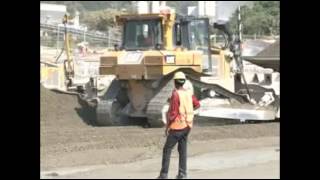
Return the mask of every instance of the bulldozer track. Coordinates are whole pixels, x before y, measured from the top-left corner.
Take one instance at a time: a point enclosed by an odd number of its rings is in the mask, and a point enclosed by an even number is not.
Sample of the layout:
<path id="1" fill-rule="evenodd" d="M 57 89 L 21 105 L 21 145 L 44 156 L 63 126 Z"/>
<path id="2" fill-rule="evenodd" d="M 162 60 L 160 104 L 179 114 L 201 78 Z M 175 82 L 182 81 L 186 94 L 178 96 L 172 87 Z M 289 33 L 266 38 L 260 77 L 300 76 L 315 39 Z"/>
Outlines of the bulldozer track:
<path id="1" fill-rule="evenodd" d="M 147 107 L 146 114 L 147 114 L 148 122 L 149 123 L 151 127 L 160 127 L 164 126 L 164 124 L 162 120 L 162 110 L 164 106 L 168 103 L 168 97 L 169 99 L 171 95 L 173 90 L 174 90 L 174 86 L 173 81 L 169 78 L 171 77 L 167 77 L 162 81 L 161 85 L 162 87 L 160 90 L 150 101 Z"/>
<path id="2" fill-rule="evenodd" d="M 103 98 L 98 103 L 96 109 L 97 118 L 96 120 L 97 124 L 101 126 L 116 125 L 121 125 L 121 118 L 123 117 L 118 116 L 117 112 L 121 107 L 121 105 L 116 99 L 119 93 L 121 88 L 120 86 L 120 82 L 114 79 Z"/>

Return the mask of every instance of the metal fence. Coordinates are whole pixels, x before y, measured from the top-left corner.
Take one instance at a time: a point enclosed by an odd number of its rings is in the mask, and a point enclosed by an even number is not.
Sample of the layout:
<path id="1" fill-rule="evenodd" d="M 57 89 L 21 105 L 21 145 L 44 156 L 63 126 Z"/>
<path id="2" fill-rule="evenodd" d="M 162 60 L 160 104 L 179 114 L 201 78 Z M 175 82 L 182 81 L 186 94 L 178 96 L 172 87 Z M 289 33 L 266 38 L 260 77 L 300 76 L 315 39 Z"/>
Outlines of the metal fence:
<path id="1" fill-rule="evenodd" d="M 87 31 L 79 29 L 68 27 L 67 26 L 67 31 L 72 34 L 73 39 L 72 40 L 72 47 L 76 47 L 77 44 L 81 42 L 88 42 L 90 47 L 93 48 L 110 48 L 114 46 L 114 44 L 119 44 L 121 40 L 121 34 L 120 29 L 116 28 L 109 28 L 108 32 L 103 33 L 101 32 Z M 65 26 L 52 25 L 48 24 L 40 24 L 40 45 L 43 46 L 59 49 L 63 48 L 64 43 Z"/>

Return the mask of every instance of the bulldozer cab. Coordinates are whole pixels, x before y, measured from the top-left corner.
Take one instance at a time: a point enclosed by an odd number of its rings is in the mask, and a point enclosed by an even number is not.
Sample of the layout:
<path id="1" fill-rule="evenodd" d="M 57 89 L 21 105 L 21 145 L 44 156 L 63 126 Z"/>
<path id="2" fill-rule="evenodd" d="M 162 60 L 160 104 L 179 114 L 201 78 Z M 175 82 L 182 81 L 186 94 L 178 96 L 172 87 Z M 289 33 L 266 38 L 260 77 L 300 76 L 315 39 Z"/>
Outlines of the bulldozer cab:
<path id="1" fill-rule="evenodd" d="M 156 19 L 158 20 L 132 20 L 125 23 L 124 26 L 123 31 L 124 29 L 122 45 L 123 49 L 130 51 L 131 50 L 140 50 L 155 49 L 162 44 L 163 39 L 161 23 L 160 19 Z"/>
<path id="2" fill-rule="evenodd" d="M 173 14 L 166 15 L 158 14 L 146 14 L 144 15 L 125 15 L 116 17 L 118 24 L 123 26 L 123 34 L 121 47 L 120 49 L 128 51 L 134 51 L 141 50 L 139 51 L 154 50 L 166 50 L 173 51 L 179 48 L 190 51 L 202 51 L 202 67 L 204 72 L 212 71 L 210 62 L 211 62 L 209 34 L 209 18 L 198 18 L 191 16 L 184 17 Z"/>
<path id="3" fill-rule="evenodd" d="M 185 17 L 179 17 L 178 15 L 176 19 L 165 18 L 165 17 L 161 15 L 149 14 L 151 15 L 142 15 L 130 17 L 129 15 L 123 16 L 117 16 L 117 20 L 118 24 L 123 26 L 122 48 L 126 50 L 139 49 L 151 49 L 156 47 L 156 45 L 162 45 L 166 42 L 167 46 L 164 46 L 160 49 L 173 50 L 169 47 L 183 46 L 189 50 L 200 50 L 208 52 L 209 42 L 209 18 L 196 18 L 191 16 Z M 144 43 L 149 39 L 149 44 Z M 170 33 L 173 36 L 166 36 Z M 172 41 L 172 44 L 168 43 Z"/>
<path id="4" fill-rule="evenodd" d="M 116 16 L 117 24 L 122 26 L 123 31 L 122 36 L 122 41 L 120 49 L 128 51 L 135 51 L 140 50 L 142 51 L 147 50 L 151 50 L 160 49 L 163 44 L 163 24 L 165 23 L 164 16 L 157 14 L 146 14 L 144 15 L 126 15 Z"/>
<path id="5" fill-rule="evenodd" d="M 209 71 L 210 69 L 208 64 L 211 62 L 210 48 L 209 33 L 209 19 L 207 18 L 197 18 L 189 16 L 189 17 L 182 18 L 175 23 L 174 30 L 174 34 L 173 39 L 174 37 L 175 46 L 181 46 L 189 50 L 193 50 L 202 51 L 202 63 L 203 71 Z"/>

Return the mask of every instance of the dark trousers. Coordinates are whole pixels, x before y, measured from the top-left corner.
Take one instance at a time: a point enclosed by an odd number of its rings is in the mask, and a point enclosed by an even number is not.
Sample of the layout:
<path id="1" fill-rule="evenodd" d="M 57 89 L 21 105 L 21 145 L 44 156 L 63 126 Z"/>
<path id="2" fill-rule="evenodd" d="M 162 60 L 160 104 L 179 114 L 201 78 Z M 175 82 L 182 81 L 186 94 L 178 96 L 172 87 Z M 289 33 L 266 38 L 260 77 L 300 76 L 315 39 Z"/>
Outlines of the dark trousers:
<path id="1" fill-rule="evenodd" d="M 190 129 L 188 126 L 187 128 L 180 130 L 170 130 L 163 149 L 162 165 L 161 172 L 159 172 L 163 175 L 167 175 L 169 167 L 171 154 L 173 148 L 176 144 L 178 142 L 179 162 L 179 172 L 177 172 L 181 175 L 186 175 L 187 163 L 187 140 Z"/>

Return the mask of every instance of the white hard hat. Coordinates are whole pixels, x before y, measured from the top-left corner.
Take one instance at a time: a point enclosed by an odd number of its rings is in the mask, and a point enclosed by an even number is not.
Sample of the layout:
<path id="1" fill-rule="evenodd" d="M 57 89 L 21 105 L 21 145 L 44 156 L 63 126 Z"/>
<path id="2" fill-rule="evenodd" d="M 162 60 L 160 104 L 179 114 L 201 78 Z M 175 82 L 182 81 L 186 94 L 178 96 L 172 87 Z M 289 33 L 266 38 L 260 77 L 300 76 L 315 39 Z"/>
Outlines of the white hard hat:
<path id="1" fill-rule="evenodd" d="M 174 76 L 174 79 L 184 79 L 185 81 L 186 77 L 185 74 L 183 72 L 179 71 L 180 72 L 176 72 Z"/>

